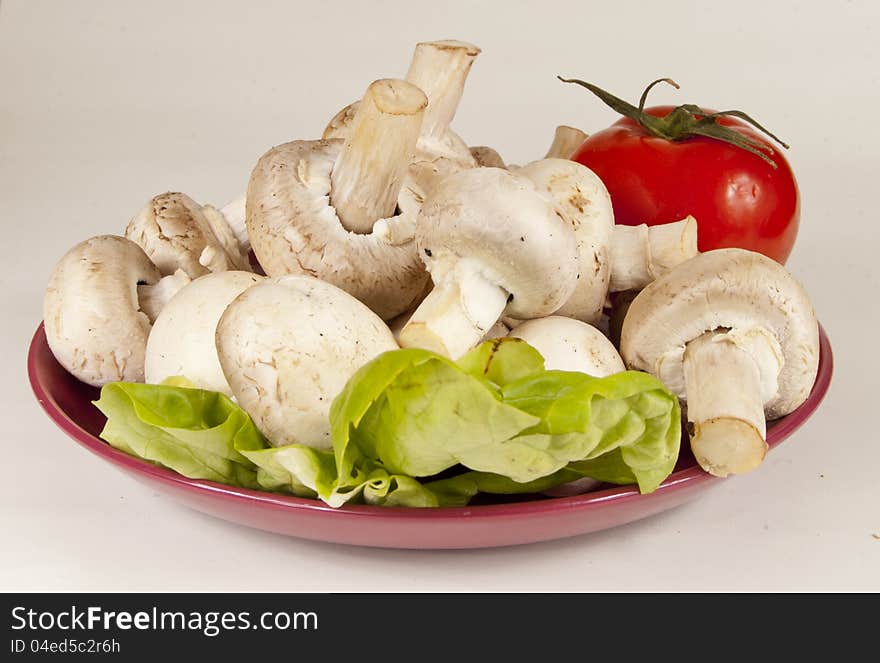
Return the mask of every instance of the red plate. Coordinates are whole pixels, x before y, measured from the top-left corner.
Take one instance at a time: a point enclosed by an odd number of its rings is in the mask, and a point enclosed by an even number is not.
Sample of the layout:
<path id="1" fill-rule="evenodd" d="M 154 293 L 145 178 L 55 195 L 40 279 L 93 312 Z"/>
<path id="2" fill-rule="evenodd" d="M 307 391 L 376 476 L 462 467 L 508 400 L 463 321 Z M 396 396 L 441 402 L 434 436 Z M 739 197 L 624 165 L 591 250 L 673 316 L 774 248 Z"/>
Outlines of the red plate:
<path id="1" fill-rule="evenodd" d="M 105 417 L 90 403 L 98 397 L 98 390 L 76 380 L 59 365 L 48 347 L 42 324 L 33 336 L 28 357 L 29 378 L 36 397 L 51 419 L 67 434 L 90 451 L 144 483 L 193 509 L 236 523 L 281 534 L 329 542 L 393 548 L 475 548 L 512 545 L 568 537 L 613 527 L 662 512 L 692 499 L 721 480 L 704 473 L 684 447 L 675 471 L 652 494 L 640 495 L 634 487 L 609 486 L 583 495 L 564 497 L 529 496 L 502 503 L 482 503 L 464 507 L 427 509 L 354 505 L 333 509 L 319 501 L 233 487 L 208 481 L 191 479 L 120 452 L 98 438 Z M 833 369 L 832 349 L 825 333 L 820 327 L 820 360 L 817 380 L 807 401 L 797 411 L 768 425 L 768 442 L 771 449 L 793 434 L 815 411 L 828 389 Z"/>

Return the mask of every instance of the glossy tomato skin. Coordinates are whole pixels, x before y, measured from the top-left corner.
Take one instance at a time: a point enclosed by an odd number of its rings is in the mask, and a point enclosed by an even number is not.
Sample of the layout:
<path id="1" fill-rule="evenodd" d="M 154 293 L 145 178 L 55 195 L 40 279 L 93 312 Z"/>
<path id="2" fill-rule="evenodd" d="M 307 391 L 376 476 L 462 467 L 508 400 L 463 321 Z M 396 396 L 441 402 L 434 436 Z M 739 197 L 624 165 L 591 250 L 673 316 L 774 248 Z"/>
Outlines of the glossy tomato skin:
<path id="1" fill-rule="evenodd" d="M 782 263 L 788 258 L 796 238 L 799 221 L 799 192 L 790 166 L 779 149 L 743 122 L 726 116 L 720 122 L 774 148 L 771 158 L 778 164 L 776 169 L 759 157 L 740 148 L 715 139 L 698 136 L 675 142 L 653 136 L 633 120 L 623 118 L 607 128 L 591 135 L 571 157 L 594 171 L 604 182 L 611 196 L 616 222 L 629 225 L 660 224 L 678 220 L 690 214 L 698 220 L 698 247 L 702 251 L 726 247 L 738 247 L 760 252 Z M 661 117 L 673 110 L 670 105 L 644 109 L 650 114 Z"/>

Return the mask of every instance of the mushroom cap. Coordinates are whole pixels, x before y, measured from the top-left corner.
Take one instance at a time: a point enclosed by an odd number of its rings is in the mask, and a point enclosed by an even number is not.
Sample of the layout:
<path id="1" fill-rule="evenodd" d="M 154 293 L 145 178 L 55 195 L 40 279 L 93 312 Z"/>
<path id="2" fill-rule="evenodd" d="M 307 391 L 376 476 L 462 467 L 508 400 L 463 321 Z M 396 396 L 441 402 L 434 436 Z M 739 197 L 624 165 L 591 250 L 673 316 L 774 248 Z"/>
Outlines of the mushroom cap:
<path id="1" fill-rule="evenodd" d="M 611 267 L 609 257 L 614 221 L 611 198 L 603 182 L 593 171 L 579 163 L 565 159 L 547 158 L 524 165 L 517 172 L 533 181 L 538 189 L 546 192 L 555 199 L 575 231 L 579 256 L 579 278 L 574 293 L 557 312 L 561 316 L 571 317 L 591 323 L 597 322 L 602 315 L 611 276 Z"/>
<path id="2" fill-rule="evenodd" d="M 621 330 L 621 354 L 630 368 L 646 371 L 660 377 L 669 388 L 685 398 L 682 360 L 686 344 L 708 331 L 723 329 L 745 336 L 757 330 L 770 334 L 781 351 L 782 366 L 776 378 L 778 389 L 763 405 L 768 419 L 778 418 L 794 410 L 807 398 L 817 375 L 819 354 L 818 325 L 811 303 L 804 289 L 782 265 L 761 254 L 737 248 L 727 248 L 702 253 L 682 263 L 651 283 L 635 297 L 628 310 Z"/>
<path id="3" fill-rule="evenodd" d="M 208 273 L 232 269 L 249 270 L 247 256 L 243 255 L 233 232 L 222 213 L 210 206 L 201 206 L 187 195 L 177 192 L 166 192 L 151 199 L 130 222 L 125 231 L 125 236 L 140 246 L 164 275 L 170 275 L 180 268 L 192 279 Z"/>
<path id="4" fill-rule="evenodd" d="M 570 297 L 576 286 L 578 271 L 578 252 L 571 224 L 551 198 L 537 190 L 531 180 L 498 168 L 478 168 L 461 171 L 441 181 L 424 202 L 418 218 L 416 236 L 419 252 L 435 283 L 444 282 L 461 262 L 470 261 L 487 281 L 498 285 L 512 295 L 506 310 L 509 315 L 523 318 L 542 317 L 553 313 Z"/>
<path id="5" fill-rule="evenodd" d="M 413 237 L 418 210 L 422 203 L 422 194 L 413 182 L 404 183 L 398 202 L 400 214 L 392 218 L 378 220 L 371 234 L 354 233 L 345 229 L 329 201 L 331 171 L 342 147 L 342 141 L 294 141 L 274 147 L 261 157 L 253 171 L 248 188 L 246 222 L 253 249 L 260 264 L 268 275 L 301 274 L 313 276 L 337 286 L 361 301 L 386 320 L 404 311 L 424 287 L 428 277 L 417 254 Z"/>
<path id="6" fill-rule="evenodd" d="M 582 321 L 561 316 L 549 316 L 526 321 L 511 330 L 508 336 L 521 339 L 536 349 L 544 357 L 546 370 L 579 371 L 595 377 L 603 377 L 624 371 L 625 367 L 622 359 L 610 340 L 596 328 Z"/>
<path id="7" fill-rule="evenodd" d="M 154 323 L 147 342 L 145 362 L 145 382 L 157 384 L 173 376 L 184 376 L 198 388 L 221 392 L 231 396 L 232 392 L 224 375 L 217 354 L 215 340 L 217 323 L 228 305 L 245 290 L 264 278 L 251 272 L 233 270 L 204 275 L 179 290 L 165 306 Z"/>
<path id="8" fill-rule="evenodd" d="M 335 286 L 308 276 L 293 275 L 266 279 L 243 292 L 224 312 L 217 327 L 216 342 L 221 365 L 234 395 L 269 441 L 276 446 L 299 443 L 322 449 L 331 449 L 329 414 L 331 403 L 355 371 L 381 353 L 398 347 L 387 325 L 362 303 Z"/>
<path id="9" fill-rule="evenodd" d="M 43 316 L 48 344 L 59 363 L 70 373 L 85 383 L 96 386 L 116 381 L 142 382 L 144 378 L 144 355 L 150 328 L 149 318 L 139 309 L 137 284 L 155 284 L 161 277 L 159 271 L 139 246 L 124 237 L 103 234 L 81 242 L 66 253 L 56 265 L 50 277 L 44 300 Z"/>

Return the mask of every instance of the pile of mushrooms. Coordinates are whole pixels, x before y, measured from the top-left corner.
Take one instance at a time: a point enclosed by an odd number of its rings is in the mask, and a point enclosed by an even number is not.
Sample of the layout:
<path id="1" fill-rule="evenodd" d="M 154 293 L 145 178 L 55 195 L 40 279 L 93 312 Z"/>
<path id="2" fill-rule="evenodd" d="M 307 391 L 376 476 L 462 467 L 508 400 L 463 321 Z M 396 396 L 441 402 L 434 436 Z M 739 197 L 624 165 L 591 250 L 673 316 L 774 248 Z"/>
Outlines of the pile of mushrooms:
<path id="1" fill-rule="evenodd" d="M 521 166 L 508 165 L 491 146 L 470 146 L 450 128 L 479 48 L 465 42 L 447 40 L 418 43 L 404 79 L 381 78 L 368 85 L 361 99 L 335 114 L 319 140 L 295 140 L 272 147 L 257 160 L 244 193 L 219 209 L 173 191 L 153 197 L 131 220 L 122 234 L 93 237 L 72 248 L 53 269 L 43 305 L 47 343 L 62 366 L 78 379 L 95 387 L 114 381 L 160 382 L 181 375 L 196 387 L 225 393 L 237 401 L 273 445 L 296 443 L 330 449 L 329 407 L 352 373 L 377 355 L 401 347 L 422 347 L 455 359 L 485 339 L 508 335 L 525 340 L 541 353 L 548 369 L 581 371 L 600 378 L 629 368 L 655 374 L 686 403 L 692 449 L 702 468 L 720 476 L 754 469 L 766 451 L 766 420 L 786 414 L 804 402 L 817 372 L 818 328 L 806 294 L 782 266 L 761 255 L 735 249 L 698 254 L 697 220 L 690 216 L 654 227 L 615 225 L 610 195 L 597 174 L 568 158 L 587 136 L 575 127 L 558 126 L 546 156 Z M 612 301 L 621 302 L 615 314 L 620 343 L 609 341 L 608 318 Z"/>

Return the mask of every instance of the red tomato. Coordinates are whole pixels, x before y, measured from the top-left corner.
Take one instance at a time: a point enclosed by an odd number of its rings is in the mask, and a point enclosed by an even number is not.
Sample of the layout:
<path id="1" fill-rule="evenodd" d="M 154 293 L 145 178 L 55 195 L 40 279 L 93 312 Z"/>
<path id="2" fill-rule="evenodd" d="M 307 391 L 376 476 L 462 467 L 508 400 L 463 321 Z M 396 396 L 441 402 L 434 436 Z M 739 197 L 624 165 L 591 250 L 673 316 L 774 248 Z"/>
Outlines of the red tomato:
<path id="1" fill-rule="evenodd" d="M 776 168 L 760 157 L 740 147 L 710 137 L 694 136 L 677 141 L 656 137 L 632 119 L 623 118 L 607 128 L 591 135 L 571 157 L 594 171 L 604 182 L 611 196 L 616 222 L 629 225 L 668 223 L 692 214 L 698 222 L 698 244 L 701 251 L 725 247 L 739 247 L 759 252 L 784 264 L 794 245 L 799 223 L 799 193 L 792 170 L 780 150 L 747 124 L 724 115 L 717 120 L 719 124 L 731 127 L 773 150 L 768 156 L 776 163 Z M 657 106 L 643 109 L 651 116 L 665 117 L 673 106 Z"/>

